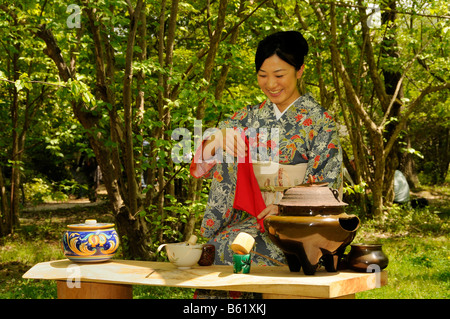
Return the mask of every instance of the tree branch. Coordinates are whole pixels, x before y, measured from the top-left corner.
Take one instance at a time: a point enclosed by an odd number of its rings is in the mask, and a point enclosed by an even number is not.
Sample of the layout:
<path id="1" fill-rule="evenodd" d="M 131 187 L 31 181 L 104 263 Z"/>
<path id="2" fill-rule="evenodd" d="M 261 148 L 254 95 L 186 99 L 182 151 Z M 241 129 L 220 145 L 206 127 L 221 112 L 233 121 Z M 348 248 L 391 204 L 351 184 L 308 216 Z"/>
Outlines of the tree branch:
<path id="1" fill-rule="evenodd" d="M 221 35 L 225 24 L 226 8 L 229 0 L 220 0 L 217 20 L 214 32 L 212 37 L 210 40 L 210 45 L 206 59 L 205 64 L 203 76 L 205 80 L 209 83 L 211 79 L 212 74 L 214 65 L 214 61 L 216 56 L 219 44 L 221 41 Z M 203 119 L 205 114 L 205 104 L 206 98 L 204 98 L 197 104 L 196 117 L 198 119 Z"/>
<path id="2" fill-rule="evenodd" d="M 53 86 L 65 88 L 69 88 L 68 86 L 57 83 L 48 82 L 44 81 L 30 80 L 32 81 L 25 81 L 25 83 L 35 83 L 40 84 Z M 14 81 L 3 78 L 0 78 L 0 81 L 2 81 L 14 84 L 15 83 Z"/>
<path id="3" fill-rule="evenodd" d="M 73 76 L 71 73 L 70 69 L 65 62 L 60 49 L 56 42 L 56 41 L 50 29 L 47 29 L 45 24 L 40 25 L 36 35 L 43 40 L 46 44 L 46 48 L 44 49 L 44 53 L 50 57 L 54 62 L 58 70 L 61 79 L 66 82 Z"/>
<path id="4" fill-rule="evenodd" d="M 372 80 L 375 91 L 382 106 L 386 106 L 389 102 L 388 95 L 386 94 L 385 87 L 378 73 L 378 69 L 373 50 L 372 44 L 370 40 L 370 34 L 369 29 L 367 25 L 367 16 L 365 12 L 360 8 L 360 16 L 362 33 L 364 40 L 366 46 L 364 51 L 369 67 L 369 73 Z"/>
<path id="5" fill-rule="evenodd" d="M 202 48 L 196 55 L 196 60 L 189 65 L 183 75 L 182 82 L 175 85 L 172 91 L 171 96 L 176 97 L 180 89 L 181 84 L 187 79 L 194 69 L 194 67 L 202 58 L 208 54 L 210 48 Z M 237 23 L 232 27 L 230 31 L 226 32 L 222 38 L 221 38 L 220 42 L 224 41 L 227 37 L 233 34 L 239 27 L 241 25 L 249 18 L 264 4 L 270 0 L 263 0 L 254 10 L 244 17 Z"/>
<path id="6" fill-rule="evenodd" d="M 388 11 L 392 13 L 406 15 L 418 16 L 435 18 L 444 19 L 450 19 L 450 16 L 446 15 L 438 15 L 424 14 L 413 12 L 401 11 L 389 9 L 384 9 L 383 7 L 379 7 L 381 11 Z M 361 4 L 356 5 L 349 2 L 345 2 L 317 1 L 312 1 L 311 4 L 329 4 L 329 5 L 333 3 L 334 5 L 342 7 L 357 8 L 366 10 L 369 9 L 373 9 L 373 7 L 368 7 Z"/>
<path id="7" fill-rule="evenodd" d="M 347 96 L 357 112 L 369 130 L 370 134 L 374 134 L 379 131 L 377 126 L 372 120 L 369 115 L 362 106 L 362 105 L 353 87 L 352 82 L 349 75 L 346 70 L 340 57 L 340 54 L 337 48 L 337 38 L 336 40 L 337 25 L 335 7 L 332 3 L 331 8 L 331 34 L 332 40 L 330 46 L 332 61 L 336 69 L 340 75 L 343 81 Z"/>
<path id="8" fill-rule="evenodd" d="M 431 38 L 416 54 L 413 58 L 406 66 L 397 84 L 395 91 L 393 95 L 383 118 L 379 126 L 384 127 L 392 108 L 396 100 L 402 84 L 403 80 L 405 77 L 407 72 L 423 50 L 431 43 Z"/>
<path id="9" fill-rule="evenodd" d="M 407 121 L 409 117 L 416 109 L 420 104 L 423 99 L 429 94 L 435 92 L 447 89 L 450 89 L 450 81 L 442 85 L 436 86 L 428 85 L 414 101 L 410 103 L 406 111 L 391 136 L 388 142 L 386 143 L 384 153 L 384 159 L 386 159 L 394 144 L 396 139 L 402 130 Z"/>

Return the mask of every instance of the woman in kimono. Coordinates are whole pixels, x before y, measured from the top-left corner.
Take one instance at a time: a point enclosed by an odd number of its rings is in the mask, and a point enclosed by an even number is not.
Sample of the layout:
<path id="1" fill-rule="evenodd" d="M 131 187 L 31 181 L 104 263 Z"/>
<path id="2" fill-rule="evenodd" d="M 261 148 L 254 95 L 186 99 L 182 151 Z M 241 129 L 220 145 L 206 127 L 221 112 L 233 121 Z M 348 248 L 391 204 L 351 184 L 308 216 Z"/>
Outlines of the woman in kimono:
<path id="1" fill-rule="evenodd" d="M 308 51 L 308 44 L 300 32 L 290 31 L 272 34 L 259 43 L 255 58 L 258 85 L 267 97 L 263 103 L 246 107 L 219 124 L 218 128 L 212 131 L 210 135 L 204 138 L 202 146 L 197 151 L 191 166 L 191 174 L 195 177 L 212 177 L 210 193 L 200 233 L 216 246 L 215 264 L 231 265 L 233 252 L 229 246 L 240 232 L 250 233 L 255 239 L 254 253 L 251 260 L 254 265 L 278 265 L 285 262 L 284 255 L 271 241 L 258 223 L 256 218 L 241 210 L 233 208 L 237 179 L 238 159 L 244 157 L 250 153 L 256 178 L 261 189 L 266 207 L 256 216 L 260 220 L 279 213 L 277 205 L 283 194 L 278 187 L 286 188 L 307 182 L 308 177 L 314 182 L 328 182 L 330 187 L 339 189 L 342 179 L 341 173 L 342 159 L 341 148 L 335 122 L 328 112 L 308 94 L 301 96 L 297 84 L 304 71 L 304 58 Z"/>

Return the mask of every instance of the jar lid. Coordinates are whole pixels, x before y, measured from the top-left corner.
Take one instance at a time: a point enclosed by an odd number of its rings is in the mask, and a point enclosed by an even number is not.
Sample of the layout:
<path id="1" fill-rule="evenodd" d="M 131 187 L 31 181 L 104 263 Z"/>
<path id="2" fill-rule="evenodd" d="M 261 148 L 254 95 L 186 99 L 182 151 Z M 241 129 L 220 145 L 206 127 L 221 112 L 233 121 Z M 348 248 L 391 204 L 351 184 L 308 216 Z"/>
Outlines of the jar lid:
<path id="1" fill-rule="evenodd" d="M 116 225 L 113 223 L 97 223 L 97 220 L 93 219 L 86 219 L 84 223 L 67 225 L 67 227 L 71 230 L 88 230 L 105 229 L 114 227 Z"/>

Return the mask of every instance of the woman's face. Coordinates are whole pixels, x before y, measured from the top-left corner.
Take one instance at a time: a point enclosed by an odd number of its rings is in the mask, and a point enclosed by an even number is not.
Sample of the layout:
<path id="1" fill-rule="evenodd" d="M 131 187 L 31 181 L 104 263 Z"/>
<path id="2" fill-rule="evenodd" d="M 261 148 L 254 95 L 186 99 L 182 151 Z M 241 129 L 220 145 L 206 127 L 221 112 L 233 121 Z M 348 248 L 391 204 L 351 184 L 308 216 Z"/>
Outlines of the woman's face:
<path id="1" fill-rule="evenodd" d="M 297 81 L 302 76 L 304 65 L 296 72 L 295 67 L 286 62 L 274 54 L 274 55 L 266 59 L 261 66 L 261 67 L 257 74 L 258 83 L 261 89 L 270 100 L 272 102 L 276 104 L 281 112 L 283 111 L 300 96 L 297 86 Z"/>

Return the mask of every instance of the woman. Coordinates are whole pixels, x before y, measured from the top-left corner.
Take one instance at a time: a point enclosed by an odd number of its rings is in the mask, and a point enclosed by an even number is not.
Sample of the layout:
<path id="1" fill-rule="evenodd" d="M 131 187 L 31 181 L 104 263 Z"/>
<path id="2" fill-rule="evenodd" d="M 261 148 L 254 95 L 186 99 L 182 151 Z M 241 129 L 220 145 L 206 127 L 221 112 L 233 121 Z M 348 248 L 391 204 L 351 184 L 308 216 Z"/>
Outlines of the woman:
<path id="1" fill-rule="evenodd" d="M 316 182 L 329 182 L 330 187 L 339 189 L 341 182 L 342 153 L 335 123 L 330 115 L 308 94 L 301 96 L 297 84 L 304 72 L 304 58 L 308 51 L 308 44 L 300 32 L 290 31 L 272 34 L 259 43 L 255 58 L 258 85 L 268 98 L 263 103 L 242 109 L 226 120 L 203 142 L 203 147 L 198 149 L 191 167 L 191 173 L 195 178 L 212 176 L 211 189 L 200 233 L 216 246 L 215 264 L 232 264 L 232 253 L 230 246 L 236 236 L 243 231 L 252 235 L 255 239 L 254 253 L 251 260 L 254 265 L 278 265 L 285 262 L 283 253 L 273 244 L 257 222 L 269 216 L 278 214 L 278 203 L 283 194 L 277 187 L 287 188 L 306 182 L 309 176 Z M 234 204 L 239 158 L 246 156 L 250 152 L 259 186 L 261 187 L 266 207 L 258 214 L 257 219 L 243 211 L 233 208 Z M 245 138 L 241 132 L 246 132 Z"/>

